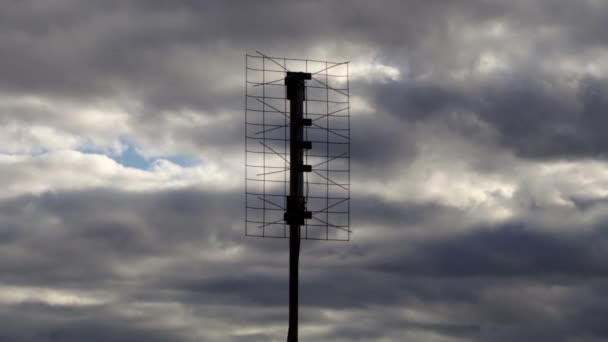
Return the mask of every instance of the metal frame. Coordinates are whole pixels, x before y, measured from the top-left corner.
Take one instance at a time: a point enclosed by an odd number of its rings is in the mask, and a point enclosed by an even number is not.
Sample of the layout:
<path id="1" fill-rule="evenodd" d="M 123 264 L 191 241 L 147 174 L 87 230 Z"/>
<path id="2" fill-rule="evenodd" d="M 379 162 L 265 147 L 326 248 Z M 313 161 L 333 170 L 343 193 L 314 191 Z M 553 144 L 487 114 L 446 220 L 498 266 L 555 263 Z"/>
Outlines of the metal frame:
<path id="1" fill-rule="evenodd" d="M 303 221 L 299 239 L 345 241 L 350 241 L 350 104 L 348 62 L 335 62 L 277 57 L 270 57 L 258 52 L 254 55 L 245 55 L 246 90 L 245 99 L 245 211 L 245 233 L 248 237 L 289 238 L 289 225 L 283 214 L 287 210 L 290 179 L 290 109 L 286 91 L 285 78 L 288 71 L 309 73 L 312 79 L 305 83 L 305 98 L 302 117 L 310 119 L 312 125 L 304 127 L 304 141 L 311 141 L 311 149 L 304 149 L 303 163 L 312 167 L 311 172 L 305 172 L 303 193 L 306 208 L 311 214 L 311 218 Z"/>

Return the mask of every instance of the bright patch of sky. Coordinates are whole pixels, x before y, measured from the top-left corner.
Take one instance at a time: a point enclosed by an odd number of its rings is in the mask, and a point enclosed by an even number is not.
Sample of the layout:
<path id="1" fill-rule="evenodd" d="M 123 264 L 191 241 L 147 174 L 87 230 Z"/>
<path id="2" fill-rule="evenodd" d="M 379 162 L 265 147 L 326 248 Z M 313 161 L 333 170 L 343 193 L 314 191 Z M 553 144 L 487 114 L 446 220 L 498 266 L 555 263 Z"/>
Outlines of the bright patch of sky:
<path id="1" fill-rule="evenodd" d="M 181 167 L 190 167 L 198 165 L 200 163 L 196 158 L 184 155 L 174 155 L 151 157 L 146 157 L 141 154 L 136 147 L 131 144 L 126 143 L 123 150 L 118 154 L 105 154 L 110 158 L 125 167 L 143 170 L 149 170 L 158 160 L 166 160 Z M 100 153 L 94 151 L 81 151 L 84 152 Z"/>

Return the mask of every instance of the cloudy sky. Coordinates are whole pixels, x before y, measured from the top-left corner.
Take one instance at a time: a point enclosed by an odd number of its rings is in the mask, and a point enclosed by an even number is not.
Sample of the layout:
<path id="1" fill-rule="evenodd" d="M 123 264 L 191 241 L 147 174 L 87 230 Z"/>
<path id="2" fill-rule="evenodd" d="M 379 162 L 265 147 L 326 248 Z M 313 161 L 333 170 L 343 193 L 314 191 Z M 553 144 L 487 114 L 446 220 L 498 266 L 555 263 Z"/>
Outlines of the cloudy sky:
<path id="1" fill-rule="evenodd" d="M 13 342 L 48 341 L 284 341 L 287 330 L 287 241 L 244 237 L 243 124 L 245 54 L 258 50 L 275 56 L 350 61 L 352 133 L 352 242 L 303 242 L 301 260 L 301 341 L 423 341 L 427 342 L 486 341 L 595 342 L 608 340 L 608 133 L 608 3 L 602 0 L 260 1 L 145 1 L 3 0 L 0 15 L 0 273 L 0 340 Z"/>

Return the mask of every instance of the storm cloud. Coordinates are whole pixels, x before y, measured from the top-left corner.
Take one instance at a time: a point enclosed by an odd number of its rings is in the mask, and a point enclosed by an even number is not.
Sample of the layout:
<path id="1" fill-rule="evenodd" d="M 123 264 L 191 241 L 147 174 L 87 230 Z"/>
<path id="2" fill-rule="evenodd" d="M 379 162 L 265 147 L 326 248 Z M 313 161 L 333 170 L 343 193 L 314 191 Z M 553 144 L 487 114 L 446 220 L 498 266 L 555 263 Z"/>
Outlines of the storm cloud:
<path id="1" fill-rule="evenodd" d="M 287 240 L 244 237 L 243 124 L 245 54 L 259 51 L 274 56 L 350 62 L 352 145 L 351 242 L 304 241 L 301 254 L 301 339 L 315 341 L 512 341 L 591 342 L 608 340 L 604 319 L 608 314 L 608 172 L 606 128 L 608 100 L 607 4 L 600 1 L 503 1 L 475 0 L 294 2 L 290 1 L 6 1 L 0 18 L 0 212 L 0 341 L 284 341 L 287 333 Z"/>

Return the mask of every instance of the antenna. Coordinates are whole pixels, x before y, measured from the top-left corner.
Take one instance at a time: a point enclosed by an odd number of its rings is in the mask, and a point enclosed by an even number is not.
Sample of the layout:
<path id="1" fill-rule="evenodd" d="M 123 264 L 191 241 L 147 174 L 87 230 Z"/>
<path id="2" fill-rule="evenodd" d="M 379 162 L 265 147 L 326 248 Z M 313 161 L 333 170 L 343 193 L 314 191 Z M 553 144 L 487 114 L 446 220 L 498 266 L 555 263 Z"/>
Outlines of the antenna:
<path id="1" fill-rule="evenodd" d="M 245 204 L 246 208 L 245 225 L 245 235 L 266 238 L 289 238 L 289 329 L 287 342 L 298 341 L 298 285 L 300 240 L 317 240 L 350 241 L 350 120 L 348 62 L 335 62 L 277 57 L 269 57 L 257 51 L 257 55 L 245 55 L 246 91 L 245 124 Z"/>

